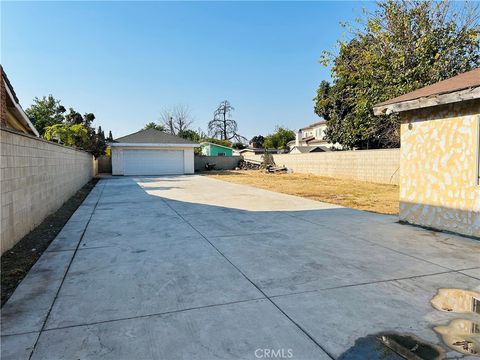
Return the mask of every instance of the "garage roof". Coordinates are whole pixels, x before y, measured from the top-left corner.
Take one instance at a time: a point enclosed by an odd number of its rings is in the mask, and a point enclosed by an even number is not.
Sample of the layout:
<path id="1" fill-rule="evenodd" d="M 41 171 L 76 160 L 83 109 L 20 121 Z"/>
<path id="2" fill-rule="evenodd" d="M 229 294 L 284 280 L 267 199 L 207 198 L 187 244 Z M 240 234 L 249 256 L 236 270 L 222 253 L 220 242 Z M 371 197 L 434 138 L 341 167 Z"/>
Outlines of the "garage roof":
<path id="1" fill-rule="evenodd" d="M 129 135 L 128 135 L 115 139 L 115 142 L 120 143 L 126 143 L 151 144 L 198 144 L 190 140 L 186 139 L 154 129 L 144 129 Z"/>

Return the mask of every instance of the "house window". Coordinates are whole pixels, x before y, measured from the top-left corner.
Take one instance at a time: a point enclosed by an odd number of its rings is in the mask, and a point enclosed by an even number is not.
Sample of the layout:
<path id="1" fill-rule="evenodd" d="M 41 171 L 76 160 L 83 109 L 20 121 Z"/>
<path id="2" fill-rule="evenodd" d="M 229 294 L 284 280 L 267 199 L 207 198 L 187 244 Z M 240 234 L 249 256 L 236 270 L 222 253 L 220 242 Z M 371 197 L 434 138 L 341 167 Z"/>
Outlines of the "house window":
<path id="1" fill-rule="evenodd" d="M 226 156 L 226 153 L 224 152 L 221 152 L 217 153 L 217 156 Z"/>

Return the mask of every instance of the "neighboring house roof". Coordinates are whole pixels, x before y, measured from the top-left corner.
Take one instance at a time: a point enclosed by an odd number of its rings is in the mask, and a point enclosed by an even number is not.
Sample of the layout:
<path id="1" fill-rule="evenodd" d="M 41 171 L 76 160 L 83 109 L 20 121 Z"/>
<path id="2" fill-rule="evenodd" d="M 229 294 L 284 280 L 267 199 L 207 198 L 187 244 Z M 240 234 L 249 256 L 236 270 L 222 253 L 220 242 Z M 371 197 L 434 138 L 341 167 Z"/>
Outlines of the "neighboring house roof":
<path id="1" fill-rule="evenodd" d="M 310 137 L 305 137 L 301 139 L 300 138 L 300 142 L 304 142 L 308 143 L 316 139 L 314 136 L 308 136 Z M 287 145 L 291 146 L 295 144 L 296 143 L 296 139 L 292 140 L 287 143 Z"/>
<path id="2" fill-rule="evenodd" d="M 331 151 L 328 148 L 319 146 L 295 146 L 291 149 L 290 153 L 291 152 L 295 149 L 302 153 L 318 152 Z"/>
<path id="3" fill-rule="evenodd" d="M 24 131 L 39 137 L 39 134 L 37 130 L 31 122 L 27 115 L 24 111 L 20 104 L 17 96 L 12 85 L 7 76 L 2 66 L 0 64 L 1 79 L 2 83 L 2 93 L 5 88 L 6 97 L 5 102 L 7 103 L 3 104 L 3 98 L 2 101 L 2 106 L 6 106 L 8 110 L 17 122 L 21 124 L 20 128 Z M 8 119 L 2 119 L 2 124 L 4 120 L 8 125 Z M 3 117 L 3 111 L 2 114 Z"/>
<path id="4" fill-rule="evenodd" d="M 262 154 L 266 152 L 271 153 L 278 153 L 278 150 L 276 149 L 272 149 L 254 148 L 247 148 L 240 150 L 239 153 L 250 152 L 252 152 L 256 154 Z"/>
<path id="5" fill-rule="evenodd" d="M 319 121 L 311 124 L 305 127 L 301 128 L 301 130 L 309 129 L 311 128 L 325 124 L 326 124 L 326 120 L 323 119 Z"/>
<path id="6" fill-rule="evenodd" d="M 214 143 L 208 142 L 201 142 L 200 145 L 211 145 L 223 148 L 228 149 L 233 151 L 234 149 L 230 147 L 225 146 Z"/>
<path id="7" fill-rule="evenodd" d="M 190 140 L 186 139 L 154 129 L 144 129 L 139 131 L 132 134 L 121 137 L 114 140 L 115 143 L 147 144 L 183 144 L 198 145 L 197 143 Z"/>
<path id="8" fill-rule="evenodd" d="M 476 69 L 419 89 L 378 104 L 374 106 L 374 111 L 375 115 L 389 114 L 393 112 L 398 112 L 461 101 L 480 98 L 480 68 Z"/>
<path id="9" fill-rule="evenodd" d="M 328 144 L 329 142 L 329 141 L 322 139 L 311 139 L 313 140 L 308 140 L 307 142 L 309 146 L 311 146 L 317 144 Z"/>

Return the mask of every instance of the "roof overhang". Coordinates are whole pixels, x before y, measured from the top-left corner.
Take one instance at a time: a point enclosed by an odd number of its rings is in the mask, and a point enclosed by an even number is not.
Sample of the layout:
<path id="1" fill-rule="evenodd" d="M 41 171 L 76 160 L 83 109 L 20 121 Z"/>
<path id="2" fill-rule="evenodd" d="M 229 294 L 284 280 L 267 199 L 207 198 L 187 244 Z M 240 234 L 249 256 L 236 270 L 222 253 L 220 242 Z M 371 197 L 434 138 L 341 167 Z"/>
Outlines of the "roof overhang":
<path id="1" fill-rule="evenodd" d="M 13 104 L 14 104 L 15 110 L 19 118 L 18 120 L 23 123 L 24 126 L 28 128 L 38 137 L 40 136 L 37 130 L 31 122 L 30 120 L 20 105 L 16 102 L 15 97 L 12 93 L 7 83 L 4 79 L 1 80 L 3 81 L 8 96 L 9 96 Z"/>
<path id="2" fill-rule="evenodd" d="M 168 148 L 193 148 L 200 147 L 200 145 L 199 144 L 181 143 L 167 143 L 163 144 L 161 143 L 123 143 L 117 142 L 115 143 L 110 143 L 111 148 L 112 147 L 147 147 Z"/>
<path id="3" fill-rule="evenodd" d="M 480 86 L 449 93 L 439 94 L 423 97 L 416 99 L 389 104 L 384 105 L 380 104 L 376 105 L 373 109 L 374 115 L 388 115 L 394 113 L 398 113 L 406 111 L 441 105 L 476 99 L 480 99 Z"/>
<path id="4" fill-rule="evenodd" d="M 232 151 L 236 149 L 234 149 L 229 147 L 214 143 L 208 142 L 201 142 L 200 145 L 211 145 L 227 149 L 232 150 Z"/>

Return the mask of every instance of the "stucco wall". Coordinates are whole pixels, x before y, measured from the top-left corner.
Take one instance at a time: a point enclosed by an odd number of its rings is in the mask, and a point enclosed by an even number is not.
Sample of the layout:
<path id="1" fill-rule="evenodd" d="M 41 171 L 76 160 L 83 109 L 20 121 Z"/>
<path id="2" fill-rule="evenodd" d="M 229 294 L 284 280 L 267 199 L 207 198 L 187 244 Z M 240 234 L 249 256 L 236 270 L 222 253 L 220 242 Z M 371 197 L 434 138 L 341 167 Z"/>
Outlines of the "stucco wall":
<path id="1" fill-rule="evenodd" d="M 205 170 L 205 166 L 207 163 L 212 164 L 216 164 L 215 169 L 220 170 L 230 170 L 234 169 L 238 166 L 239 162 L 242 158 L 241 156 L 195 156 L 195 171 L 201 171 Z"/>
<path id="2" fill-rule="evenodd" d="M 56 210 L 78 190 L 92 178 L 92 156 L 88 153 L 59 145 L 30 136 L 21 134 L 5 129 L 0 129 L 0 151 L 1 159 L 0 163 L 1 205 L 1 253 L 11 248 L 16 242 L 42 222 L 44 218 Z"/>
<path id="3" fill-rule="evenodd" d="M 334 177 L 388 184 L 398 184 L 399 178 L 399 149 L 387 149 L 383 150 L 341 151 L 324 152 L 300 154 L 274 154 L 273 157 L 277 166 L 285 166 L 295 172 L 313 174 L 330 177 Z M 261 161 L 261 155 L 252 155 L 245 153 L 245 158 L 249 158 Z"/>
<path id="4" fill-rule="evenodd" d="M 480 99 L 466 102 L 429 108 L 405 113 L 402 117 L 401 136 L 400 220 L 411 223 L 473 236 L 480 236 L 480 190 L 477 177 L 477 167 L 479 152 L 479 144 Z"/>

